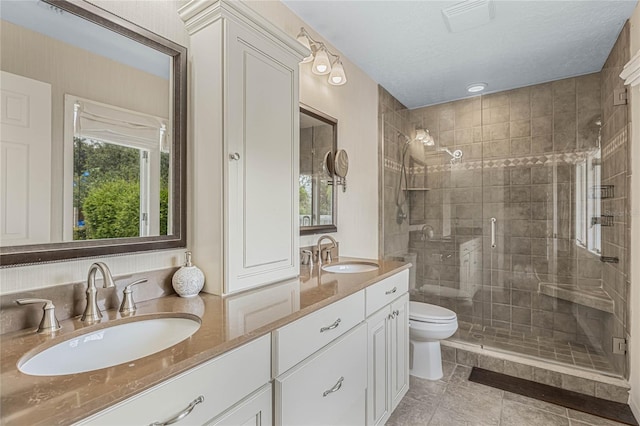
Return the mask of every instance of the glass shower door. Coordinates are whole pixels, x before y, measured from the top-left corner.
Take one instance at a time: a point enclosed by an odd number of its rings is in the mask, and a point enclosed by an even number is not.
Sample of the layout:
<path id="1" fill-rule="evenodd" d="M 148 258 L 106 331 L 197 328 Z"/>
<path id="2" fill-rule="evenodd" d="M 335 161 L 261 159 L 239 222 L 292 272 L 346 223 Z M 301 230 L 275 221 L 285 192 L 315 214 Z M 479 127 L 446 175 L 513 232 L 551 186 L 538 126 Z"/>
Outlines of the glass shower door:
<path id="1" fill-rule="evenodd" d="M 603 126 L 600 93 L 600 73 L 482 96 L 482 155 L 483 291 L 483 346 L 494 349 L 614 375 L 621 372 L 611 351 L 611 329 L 616 327 L 614 303 L 606 284 L 612 276 L 604 251 L 612 251 L 614 243 L 607 247 L 606 240 L 613 234 L 616 218 L 606 211 L 607 197 L 615 198 L 608 181 L 617 172 L 603 153 Z M 617 244 L 624 247 L 624 239 L 617 238 Z"/>

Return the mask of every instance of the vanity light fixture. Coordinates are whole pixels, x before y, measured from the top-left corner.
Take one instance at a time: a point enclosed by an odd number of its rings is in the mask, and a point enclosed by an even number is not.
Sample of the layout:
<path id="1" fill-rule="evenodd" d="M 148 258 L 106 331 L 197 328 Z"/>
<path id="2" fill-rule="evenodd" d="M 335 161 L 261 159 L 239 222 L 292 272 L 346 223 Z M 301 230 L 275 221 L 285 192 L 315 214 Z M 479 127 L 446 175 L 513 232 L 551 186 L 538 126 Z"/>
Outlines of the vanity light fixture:
<path id="1" fill-rule="evenodd" d="M 303 59 L 301 63 L 308 63 L 312 62 L 312 72 L 317 75 L 329 75 L 328 80 L 329 84 L 334 85 L 341 85 L 346 84 L 347 80 L 343 65 L 340 59 L 340 56 L 335 54 L 328 50 L 325 44 L 316 40 L 311 37 L 304 27 L 301 27 L 299 34 L 297 36 L 297 40 L 311 51 L 311 54 Z"/>
<path id="2" fill-rule="evenodd" d="M 475 93 L 480 92 L 486 89 L 487 88 L 487 84 L 485 83 L 474 83 L 468 86 L 467 87 L 467 91 L 471 93 Z"/>

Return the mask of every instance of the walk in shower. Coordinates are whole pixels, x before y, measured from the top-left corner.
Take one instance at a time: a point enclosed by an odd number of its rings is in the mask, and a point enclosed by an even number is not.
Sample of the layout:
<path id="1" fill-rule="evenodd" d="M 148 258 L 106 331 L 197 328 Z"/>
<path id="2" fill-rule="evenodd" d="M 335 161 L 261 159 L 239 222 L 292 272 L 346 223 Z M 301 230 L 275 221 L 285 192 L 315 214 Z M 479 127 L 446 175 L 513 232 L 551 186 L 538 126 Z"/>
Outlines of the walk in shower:
<path id="1" fill-rule="evenodd" d="M 380 87 L 380 152 L 381 222 L 380 253 L 387 258 L 403 258 L 414 262 L 411 278 L 411 299 L 444 306 L 458 313 L 459 330 L 452 339 L 614 376 L 628 376 L 628 361 L 624 352 L 616 350 L 629 334 L 629 297 L 628 149 L 627 130 L 629 123 L 626 105 L 614 105 L 613 92 L 624 85 L 618 76 L 626 60 L 625 42 L 619 40 L 601 72 L 410 110 Z M 628 37 L 626 28 L 620 38 Z"/>

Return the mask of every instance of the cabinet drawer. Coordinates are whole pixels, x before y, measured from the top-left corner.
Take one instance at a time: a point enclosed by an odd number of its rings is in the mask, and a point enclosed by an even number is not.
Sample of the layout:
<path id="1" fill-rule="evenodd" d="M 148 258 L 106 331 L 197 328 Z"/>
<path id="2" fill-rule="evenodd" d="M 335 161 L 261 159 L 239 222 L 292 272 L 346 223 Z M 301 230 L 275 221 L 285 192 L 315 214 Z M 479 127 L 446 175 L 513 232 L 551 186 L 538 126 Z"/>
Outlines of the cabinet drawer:
<path id="1" fill-rule="evenodd" d="M 276 398 L 279 402 L 276 408 L 276 425 L 318 425 L 365 424 L 367 376 L 367 341 L 366 324 L 363 323 L 312 357 L 275 380 Z"/>
<path id="2" fill-rule="evenodd" d="M 365 289 L 366 293 L 366 316 L 370 315 L 387 305 L 400 296 L 408 291 L 408 284 L 409 270 L 404 270 L 375 284 L 370 286 Z"/>
<path id="3" fill-rule="evenodd" d="M 264 336 L 256 340 L 205 363 L 106 410 L 80 422 L 80 424 L 101 425 L 138 425 L 166 421 L 182 411 L 193 401 L 202 395 L 205 399 L 195 406 L 190 414 L 183 420 L 184 424 L 203 424 L 224 411 L 243 398 L 270 381 L 270 336 Z"/>
<path id="4" fill-rule="evenodd" d="M 348 331 L 353 327 L 364 320 L 364 291 L 359 292 L 345 298 L 304 317 L 273 332 L 274 362 L 274 376 L 280 375 L 335 339 Z"/>

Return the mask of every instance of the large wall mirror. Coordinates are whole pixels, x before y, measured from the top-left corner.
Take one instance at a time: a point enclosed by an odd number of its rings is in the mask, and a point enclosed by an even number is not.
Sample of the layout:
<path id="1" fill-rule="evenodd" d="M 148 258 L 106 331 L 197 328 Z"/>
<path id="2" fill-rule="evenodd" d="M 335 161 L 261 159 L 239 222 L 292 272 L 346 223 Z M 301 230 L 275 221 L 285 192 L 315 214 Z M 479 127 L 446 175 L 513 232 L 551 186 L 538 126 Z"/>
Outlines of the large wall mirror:
<path id="1" fill-rule="evenodd" d="M 301 235 L 330 232 L 337 232 L 336 217 L 337 208 L 336 203 L 337 198 L 335 188 L 336 181 L 333 171 L 333 158 L 337 148 L 337 120 L 307 106 L 301 104 L 300 111 L 300 169 L 299 184 L 300 204 L 299 211 L 300 231 Z"/>
<path id="2" fill-rule="evenodd" d="M 0 264 L 10 265 L 179 247 L 186 247 L 186 49 L 84 1 L 24 0 L 3 2 L 0 29 L 1 102 L 0 107 Z"/>

